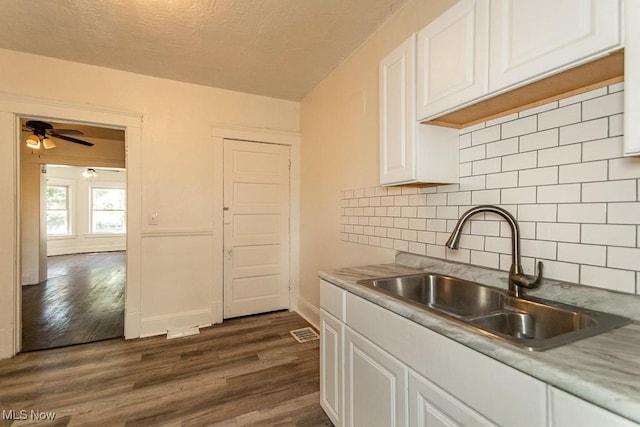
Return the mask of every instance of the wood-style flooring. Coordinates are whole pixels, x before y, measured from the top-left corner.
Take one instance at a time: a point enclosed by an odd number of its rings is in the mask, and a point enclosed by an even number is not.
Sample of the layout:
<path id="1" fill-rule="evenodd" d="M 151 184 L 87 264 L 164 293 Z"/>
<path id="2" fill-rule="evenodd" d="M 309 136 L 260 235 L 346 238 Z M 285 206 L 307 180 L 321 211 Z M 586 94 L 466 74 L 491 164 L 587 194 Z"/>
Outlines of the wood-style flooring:
<path id="1" fill-rule="evenodd" d="M 124 336 L 124 296 L 126 280 L 126 267 L 125 252 L 105 252 L 97 253 L 65 255 L 48 257 L 48 279 L 41 284 L 22 287 L 22 351 L 28 351 L 52 348 Z"/>
<path id="2" fill-rule="evenodd" d="M 296 313 L 276 312 L 230 320 L 202 330 L 198 335 L 169 340 L 164 336 L 128 341 L 117 339 L 38 352 L 20 354 L 9 360 L 0 361 L 0 408 L 4 413 L 26 411 L 55 412 L 55 421 L 35 423 L 31 420 L 14 421 L 13 425 L 64 426 L 69 425 L 126 426 L 201 426 L 205 425 L 228 426 L 332 426 L 319 404 L 319 341 L 298 344 L 288 332 L 309 325 Z M 10 426 L 12 421 L 0 419 L 0 426 Z"/>

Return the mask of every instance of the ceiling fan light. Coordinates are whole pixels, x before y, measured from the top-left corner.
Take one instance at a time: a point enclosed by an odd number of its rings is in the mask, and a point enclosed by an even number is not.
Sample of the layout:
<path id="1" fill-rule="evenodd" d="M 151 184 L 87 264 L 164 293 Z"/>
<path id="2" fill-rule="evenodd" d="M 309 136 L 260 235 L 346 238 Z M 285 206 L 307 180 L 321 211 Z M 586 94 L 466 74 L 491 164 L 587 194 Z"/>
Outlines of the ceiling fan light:
<path id="1" fill-rule="evenodd" d="M 34 149 L 39 149 L 41 144 L 40 142 L 40 138 L 36 135 L 31 135 L 26 138 L 26 143 L 27 147 Z"/>
<path id="2" fill-rule="evenodd" d="M 52 139 L 50 138 L 45 137 L 42 141 L 42 144 L 45 149 L 51 149 L 56 147 L 56 145 Z"/>

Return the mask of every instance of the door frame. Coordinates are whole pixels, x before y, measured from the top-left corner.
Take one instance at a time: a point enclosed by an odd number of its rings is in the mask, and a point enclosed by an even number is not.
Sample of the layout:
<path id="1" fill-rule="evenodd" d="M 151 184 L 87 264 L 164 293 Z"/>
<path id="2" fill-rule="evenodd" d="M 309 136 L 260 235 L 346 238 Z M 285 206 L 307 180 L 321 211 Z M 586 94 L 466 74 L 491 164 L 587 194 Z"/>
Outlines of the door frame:
<path id="1" fill-rule="evenodd" d="M 289 293 L 289 310 L 297 312 L 306 318 L 304 307 L 301 307 L 299 296 L 300 212 L 300 149 L 301 137 L 299 133 L 258 128 L 231 126 L 224 124 L 213 126 L 212 134 L 213 148 L 213 223 L 214 243 L 213 276 L 212 293 L 215 303 L 217 316 L 216 323 L 223 322 L 223 293 L 224 289 L 223 276 L 224 269 L 223 246 L 224 242 L 223 213 L 224 202 L 223 198 L 224 180 L 223 168 L 224 164 L 223 148 L 225 139 L 261 143 L 285 145 L 290 146 L 290 158 L 291 162 L 290 179 L 290 246 L 289 250 L 290 260 L 289 274 L 291 285 Z"/>
<path id="2" fill-rule="evenodd" d="M 0 221 L 0 235 L 12 236 L 11 239 L 0 240 L 0 301 L 6 302 L 0 306 L 0 359 L 15 356 L 21 349 L 21 272 L 20 193 L 21 189 L 20 174 L 20 116 L 36 117 L 46 120 L 78 123 L 97 126 L 125 129 L 125 160 L 127 172 L 127 264 L 125 306 L 125 339 L 140 337 L 141 303 L 141 135 L 142 114 L 95 108 L 90 106 L 62 103 L 57 101 L 0 94 L 0 204 L 13 207 L 3 214 L 4 221 Z"/>

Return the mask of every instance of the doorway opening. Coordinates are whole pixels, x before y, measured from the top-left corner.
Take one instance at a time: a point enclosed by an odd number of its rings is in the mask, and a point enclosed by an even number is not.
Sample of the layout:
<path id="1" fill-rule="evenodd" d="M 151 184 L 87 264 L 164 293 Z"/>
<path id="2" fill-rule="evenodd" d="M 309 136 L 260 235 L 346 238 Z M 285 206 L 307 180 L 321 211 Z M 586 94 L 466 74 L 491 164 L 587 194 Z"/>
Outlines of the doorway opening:
<path id="1" fill-rule="evenodd" d="M 124 336 L 124 300 L 126 287 L 127 185 L 125 162 L 125 130 L 50 121 L 45 122 L 30 118 L 21 118 L 22 131 L 20 139 L 20 208 L 21 216 L 20 243 L 21 251 L 22 351 L 32 351 L 83 343 Z M 34 129 L 33 123 L 47 123 L 46 129 Z M 38 148 L 34 135 L 40 137 L 41 144 Z"/>

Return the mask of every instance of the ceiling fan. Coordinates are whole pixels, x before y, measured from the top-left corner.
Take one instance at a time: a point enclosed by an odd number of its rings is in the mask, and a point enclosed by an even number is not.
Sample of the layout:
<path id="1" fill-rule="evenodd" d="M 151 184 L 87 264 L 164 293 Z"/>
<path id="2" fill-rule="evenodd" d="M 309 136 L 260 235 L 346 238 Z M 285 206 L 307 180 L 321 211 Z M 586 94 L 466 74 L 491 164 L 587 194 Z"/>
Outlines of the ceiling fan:
<path id="1" fill-rule="evenodd" d="M 50 138 L 55 138 L 70 142 L 87 146 L 93 146 L 94 144 L 68 135 L 83 135 L 82 131 L 71 129 L 55 129 L 50 123 L 34 120 L 29 120 L 24 124 L 25 130 L 34 132 L 28 137 L 26 142 L 28 147 L 36 149 L 39 149 L 41 144 L 46 149 L 56 148 L 55 144 Z"/>

